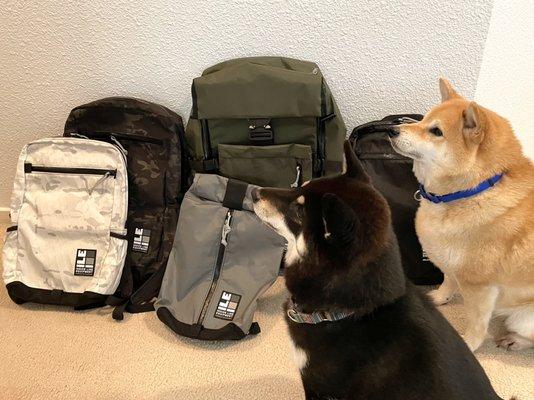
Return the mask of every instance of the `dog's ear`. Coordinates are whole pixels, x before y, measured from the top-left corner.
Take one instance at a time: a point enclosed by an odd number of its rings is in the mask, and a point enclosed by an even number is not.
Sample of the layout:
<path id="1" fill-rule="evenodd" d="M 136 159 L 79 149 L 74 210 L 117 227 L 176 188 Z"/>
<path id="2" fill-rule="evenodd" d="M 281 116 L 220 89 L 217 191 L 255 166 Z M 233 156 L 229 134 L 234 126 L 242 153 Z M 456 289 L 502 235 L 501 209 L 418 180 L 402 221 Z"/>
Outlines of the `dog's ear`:
<path id="1" fill-rule="evenodd" d="M 484 134 L 486 126 L 486 116 L 484 111 L 478 104 L 474 102 L 470 102 L 467 108 L 463 111 L 462 115 L 463 123 L 463 133 L 466 138 L 471 142 L 475 144 L 480 144 L 484 138 Z"/>
<path id="2" fill-rule="evenodd" d="M 441 77 L 439 80 L 440 91 L 442 100 L 442 102 L 455 98 L 461 98 L 461 96 L 453 89 L 451 85 L 446 79 Z"/>
<path id="3" fill-rule="evenodd" d="M 356 156 L 349 141 L 347 139 L 344 143 L 344 151 L 346 163 L 346 170 L 345 175 L 349 177 L 361 180 L 369 183 L 369 178 L 364 170 L 363 166 Z"/>
<path id="4" fill-rule="evenodd" d="M 334 194 L 330 193 L 325 193 L 322 198 L 322 214 L 324 226 L 324 235 L 328 242 L 337 245 L 344 245 L 348 244 L 355 239 L 359 222 L 357 215 L 355 213 L 344 201 Z"/>

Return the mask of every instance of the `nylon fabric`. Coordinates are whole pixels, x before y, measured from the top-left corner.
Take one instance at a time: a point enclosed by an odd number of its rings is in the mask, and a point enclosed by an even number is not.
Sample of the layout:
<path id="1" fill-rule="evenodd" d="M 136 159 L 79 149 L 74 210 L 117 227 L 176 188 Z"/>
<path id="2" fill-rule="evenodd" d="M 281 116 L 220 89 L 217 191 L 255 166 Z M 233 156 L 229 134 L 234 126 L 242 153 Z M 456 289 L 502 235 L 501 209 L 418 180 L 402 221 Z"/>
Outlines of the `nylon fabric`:
<path id="1" fill-rule="evenodd" d="M 98 140 L 114 144 L 125 150 L 127 159 L 130 189 L 128 223 L 128 244 L 127 263 L 128 271 L 120 285 L 117 297 L 130 298 L 130 302 L 124 307 L 127 311 L 142 310 L 147 307 L 135 307 L 154 298 L 158 293 L 163 273 L 173 242 L 181 199 L 189 184 L 189 169 L 183 144 L 183 125 L 180 116 L 163 106 L 136 98 L 112 97 L 94 101 L 77 107 L 72 110 L 65 124 L 65 136 L 82 135 Z"/>
<path id="2" fill-rule="evenodd" d="M 414 198 L 414 194 L 418 187 L 418 183 L 412 171 L 413 161 L 409 158 L 396 153 L 391 146 L 388 134 L 388 127 L 395 125 L 400 118 L 422 119 L 422 115 L 406 114 L 404 115 L 392 115 L 378 121 L 373 121 L 354 128 L 350 136 L 350 140 L 357 156 L 361 161 L 373 184 L 387 200 L 391 209 L 393 226 L 399 242 L 403 265 L 406 275 L 416 284 L 425 285 L 440 284 L 443 279 L 442 272 L 425 257 L 415 231 L 415 214 L 419 204 Z"/>
<path id="3" fill-rule="evenodd" d="M 52 138 L 37 140 L 25 146 L 20 155 L 11 204 L 11 223 L 18 228 L 7 233 L 3 252 L 4 268 L 3 277 L 5 283 L 19 282 L 32 289 L 57 290 L 69 293 L 91 292 L 106 295 L 114 293 L 120 281 L 128 242 L 119 237 L 126 234 L 125 228 L 127 213 L 128 187 L 125 159 L 118 149 L 111 145 L 95 141 L 75 138 Z M 25 172 L 24 163 L 42 167 L 39 171 Z M 80 172 L 86 169 L 103 171 L 99 173 Z M 110 174 L 104 171 L 114 171 L 114 176 Z"/>
<path id="4" fill-rule="evenodd" d="M 255 186 L 248 185 L 241 210 L 231 210 L 222 205 L 225 196 L 228 179 L 217 175 L 196 174 L 192 185 L 184 199 L 173 246 L 158 299 L 155 306 L 162 321 L 181 334 L 199 338 L 218 337 L 213 331 L 236 331 L 226 327 L 232 323 L 245 334 L 249 334 L 258 297 L 276 280 L 284 248 L 284 239 L 260 221 L 253 211 L 251 192 Z M 226 242 L 222 248 L 223 236 Z M 237 338 L 233 336 L 226 339 Z"/>
<path id="5" fill-rule="evenodd" d="M 219 163 L 220 173 L 225 176 L 230 177 L 261 186 L 272 187 L 288 188 L 299 179 L 303 182 L 312 179 L 312 152 L 310 146 L 297 144 L 266 146 L 247 146 L 219 144 Z"/>
<path id="6" fill-rule="evenodd" d="M 233 155 L 226 146 L 247 146 L 246 150 L 252 153 L 254 148 L 265 149 L 279 145 L 297 145 L 308 146 L 311 150 L 310 161 L 307 156 L 305 162 L 312 165 L 303 169 L 311 177 L 339 173 L 343 158 L 342 146 L 346 135 L 346 128 L 331 92 L 318 66 L 311 62 L 279 57 L 251 57 L 225 61 L 205 70 L 200 77 L 194 79 L 192 86 L 193 107 L 185 134 L 191 165 L 196 172 L 212 172 L 260 185 L 288 187 L 293 181 L 288 178 L 295 172 L 288 169 L 285 157 L 261 157 L 261 168 L 251 164 L 250 158 L 241 157 L 232 162 Z M 270 178 L 274 171 L 283 176 L 271 183 Z"/>

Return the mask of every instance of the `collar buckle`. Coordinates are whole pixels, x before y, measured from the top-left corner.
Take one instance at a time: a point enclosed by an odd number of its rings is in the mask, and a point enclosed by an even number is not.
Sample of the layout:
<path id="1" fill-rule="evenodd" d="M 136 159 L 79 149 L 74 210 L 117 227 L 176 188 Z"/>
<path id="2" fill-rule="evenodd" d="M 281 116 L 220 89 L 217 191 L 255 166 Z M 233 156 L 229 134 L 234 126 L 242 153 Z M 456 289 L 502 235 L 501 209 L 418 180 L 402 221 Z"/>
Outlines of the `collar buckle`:
<path id="1" fill-rule="evenodd" d="M 288 314 L 289 319 L 296 323 L 301 323 L 301 318 L 299 318 L 299 313 L 295 310 L 293 308 L 289 308 L 287 311 L 287 316 Z"/>
<path id="2" fill-rule="evenodd" d="M 297 310 L 298 306 L 290 298 L 289 302 L 287 312 L 286 312 L 289 319 L 294 322 L 300 324 L 316 324 L 324 322 L 334 322 L 352 316 L 354 312 L 347 310 L 341 310 L 332 312 L 324 311 L 316 311 L 309 313 L 300 312 Z"/>

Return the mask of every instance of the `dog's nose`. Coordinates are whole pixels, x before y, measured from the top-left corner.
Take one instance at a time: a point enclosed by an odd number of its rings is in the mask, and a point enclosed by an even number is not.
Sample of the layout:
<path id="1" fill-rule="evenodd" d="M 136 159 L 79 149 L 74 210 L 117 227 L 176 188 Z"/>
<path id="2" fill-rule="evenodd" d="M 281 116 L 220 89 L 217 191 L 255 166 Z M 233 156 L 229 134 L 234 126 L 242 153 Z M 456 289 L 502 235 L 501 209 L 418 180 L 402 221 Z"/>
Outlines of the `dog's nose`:
<path id="1" fill-rule="evenodd" d="M 400 133 L 399 128 L 398 126 L 394 126 L 388 129 L 388 136 L 391 138 L 393 138 L 399 135 Z"/>
<path id="2" fill-rule="evenodd" d="M 251 196 L 253 201 L 256 202 L 260 199 L 260 195 L 259 190 L 258 188 L 254 188 L 251 192 Z"/>

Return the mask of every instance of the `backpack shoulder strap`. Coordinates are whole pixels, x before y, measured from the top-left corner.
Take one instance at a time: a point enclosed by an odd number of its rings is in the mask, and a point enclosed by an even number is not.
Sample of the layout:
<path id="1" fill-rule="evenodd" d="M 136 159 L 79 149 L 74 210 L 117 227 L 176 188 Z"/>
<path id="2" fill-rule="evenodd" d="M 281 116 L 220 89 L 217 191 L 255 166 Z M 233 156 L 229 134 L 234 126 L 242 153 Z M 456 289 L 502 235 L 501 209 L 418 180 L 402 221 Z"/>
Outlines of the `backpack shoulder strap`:
<path id="1" fill-rule="evenodd" d="M 165 268 L 162 267 L 148 278 L 129 298 L 111 297 L 107 300 L 107 305 L 116 306 L 112 314 L 113 319 L 120 321 L 124 319 L 124 313 L 128 312 L 133 314 L 154 311 L 154 302 L 153 298 L 157 296 L 159 291 L 164 274 Z"/>

